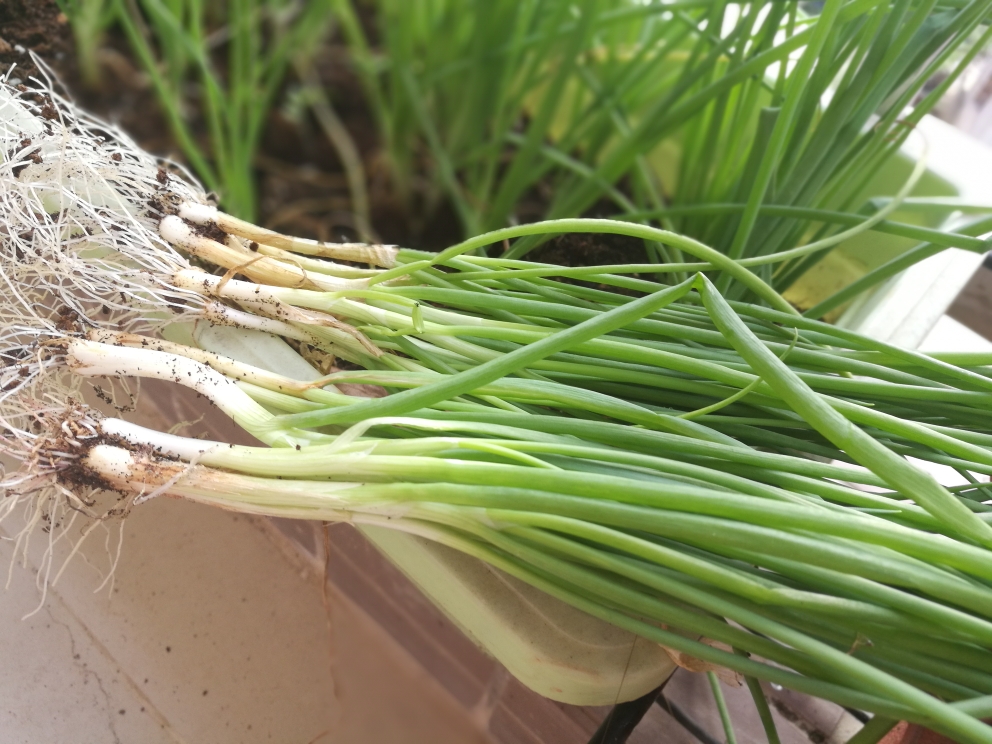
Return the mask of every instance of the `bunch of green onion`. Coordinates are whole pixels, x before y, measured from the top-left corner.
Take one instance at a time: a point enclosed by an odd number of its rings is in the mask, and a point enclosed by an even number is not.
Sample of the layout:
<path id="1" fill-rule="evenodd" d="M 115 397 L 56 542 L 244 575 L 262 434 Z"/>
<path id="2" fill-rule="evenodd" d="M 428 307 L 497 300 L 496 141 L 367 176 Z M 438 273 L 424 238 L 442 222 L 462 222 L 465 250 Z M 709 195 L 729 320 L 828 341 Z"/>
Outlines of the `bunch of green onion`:
<path id="1" fill-rule="evenodd" d="M 279 447 L 264 450 L 168 438 L 108 421 L 99 424 L 104 436 L 133 448 L 102 444 L 88 448 L 82 466 L 121 489 L 161 492 L 257 513 L 382 524 L 436 539 L 481 558 L 600 617 L 709 662 L 886 716 L 922 721 L 964 740 L 982 741 L 988 730 L 949 703 L 973 700 L 989 693 L 987 550 L 992 531 L 983 519 L 982 487 L 952 494 L 900 456 L 905 453 L 981 473 L 991 466 L 988 434 L 978 422 L 962 427 L 956 414 L 990 403 L 989 379 L 980 365 L 970 369 L 893 348 L 814 322 L 756 307 L 733 310 L 703 278 L 694 281 L 704 304 L 675 301 L 689 296 L 690 282 L 635 299 L 619 295 L 613 308 L 590 310 L 527 344 L 511 336 L 512 348 L 476 365 L 463 355 L 461 371 L 339 373 L 318 381 L 361 380 L 410 389 L 367 402 L 227 362 L 229 377 L 219 379 L 169 346 L 161 352 L 130 339 L 128 348 L 77 340 L 68 341 L 68 362 L 80 375 L 143 374 L 190 383 L 213 398 L 247 431 Z M 409 341 L 444 339 L 425 307 L 422 331 L 409 328 Z M 736 656 L 658 626 L 698 632 L 744 653 Z M 487 333 L 457 324 L 459 342 L 486 349 Z M 511 298 L 518 315 L 529 302 L 547 305 L 545 319 L 564 314 L 563 304 Z M 616 395 L 616 375 L 629 376 L 624 398 Z M 826 458 L 853 461 L 863 469 L 830 464 Z M 847 481 L 884 489 L 870 492 L 844 485 Z M 506 331 L 508 320 L 476 325 Z"/>
<path id="2" fill-rule="evenodd" d="M 158 212 L 114 210 L 113 197 L 148 180 L 104 177 L 107 199 L 93 208 L 92 193 L 52 192 L 70 202 L 46 215 L 16 207 L 43 191 L 44 164 L 1 179 L 7 213 L 38 221 L 31 234 L 11 230 L 3 242 L 2 274 L 21 288 L 5 300 L 0 394 L 1 450 L 22 458 L 26 469 L 4 479 L 6 514 L 21 500 L 85 512 L 93 487 L 117 490 L 133 503 L 165 493 L 252 513 L 383 525 L 429 538 L 471 554 L 598 617 L 709 663 L 877 714 L 858 740 L 869 741 L 897 719 L 920 722 L 963 741 L 992 742 L 992 731 L 979 720 L 992 712 L 992 537 L 986 488 L 975 475 L 992 473 L 992 435 L 984 409 L 992 408 L 992 358 L 983 355 L 931 356 L 910 352 L 799 316 L 748 268 L 686 237 L 621 222 L 571 220 L 496 231 L 433 256 L 379 246 L 334 246 L 279 235 L 228 217 L 189 195 L 159 195 Z M 625 267 L 590 269 L 585 285 L 561 281 L 548 266 L 469 254 L 494 241 L 541 232 L 617 232 L 671 243 L 747 287 L 771 307 L 728 302 L 703 273 L 672 285 L 626 276 Z M 183 438 L 105 417 L 77 401 L 51 402 L 61 385 L 75 390 L 84 377 L 159 378 L 197 389 L 267 448 Z M 305 383 L 210 351 L 150 335 L 169 315 L 265 330 L 362 367 Z M 951 466 L 972 483 L 962 488 L 946 488 L 906 457 Z M 348 381 L 385 387 L 385 397 L 362 400 L 333 387 Z M 328 257 L 377 264 L 378 271 L 327 262 Z M 64 281 L 59 265 L 78 273 L 79 284 Z"/>

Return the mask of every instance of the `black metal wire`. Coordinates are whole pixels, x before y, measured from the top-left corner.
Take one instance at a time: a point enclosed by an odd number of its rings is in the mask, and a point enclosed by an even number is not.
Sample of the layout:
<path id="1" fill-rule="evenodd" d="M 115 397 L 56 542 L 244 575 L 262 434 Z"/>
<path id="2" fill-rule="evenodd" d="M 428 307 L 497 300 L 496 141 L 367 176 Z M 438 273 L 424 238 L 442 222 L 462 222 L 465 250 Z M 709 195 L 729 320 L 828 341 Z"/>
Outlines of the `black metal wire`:
<path id="1" fill-rule="evenodd" d="M 662 685 L 638 699 L 614 706 L 587 744 L 624 744 L 637 726 L 650 709 L 652 704 L 657 704 L 664 710 L 680 725 L 702 744 L 724 744 L 722 741 L 712 736 L 694 719 L 686 711 L 666 697 L 663 691 L 671 677 Z M 851 710 L 851 714 L 863 713 Z"/>
<path id="2" fill-rule="evenodd" d="M 687 713 L 675 703 L 667 699 L 662 692 L 656 699 L 657 704 L 667 712 L 684 728 L 699 741 L 703 744 L 724 744 L 720 741 L 709 734 Z"/>
<path id="3" fill-rule="evenodd" d="M 590 740 L 588 744 L 624 744 L 653 704 L 657 704 L 670 715 L 673 719 L 702 744 L 724 744 L 722 741 L 712 736 L 694 719 L 683 709 L 665 696 L 663 691 L 668 679 L 662 685 L 638 699 L 614 706 Z M 847 712 L 863 724 L 871 720 L 870 715 L 862 711 L 850 708 L 844 708 Z"/>
<path id="4" fill-rule="evenodd" d="M 639 698 L 628 702 L 615 705 L 589 741 L 589 744 L 624 744 L 628 738 L 658 697 L 664 684 Z"/>
<path id="5" fill-rule="evenodd" d="M 868 723 L 871 719 L 871 715 L 863 711 L 851 708 L 845 707 L 844 710 L 848 712 L 852 716 L 856 719 L 863 724 Z"/>

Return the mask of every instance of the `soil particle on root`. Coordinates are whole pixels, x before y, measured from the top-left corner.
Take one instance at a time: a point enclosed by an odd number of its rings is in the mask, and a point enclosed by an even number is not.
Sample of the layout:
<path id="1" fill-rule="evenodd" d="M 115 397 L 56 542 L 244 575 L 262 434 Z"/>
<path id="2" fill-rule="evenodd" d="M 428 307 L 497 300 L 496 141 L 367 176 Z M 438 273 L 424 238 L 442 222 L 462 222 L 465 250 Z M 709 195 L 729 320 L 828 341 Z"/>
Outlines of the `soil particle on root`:
<path id="1" fill-rule="evenodd" d="M 222 244 L 227 240 L 228 234 L 214 223 L 201 224 L 192 224 L 188 225 L 192 230 L 196 234 Z"/>

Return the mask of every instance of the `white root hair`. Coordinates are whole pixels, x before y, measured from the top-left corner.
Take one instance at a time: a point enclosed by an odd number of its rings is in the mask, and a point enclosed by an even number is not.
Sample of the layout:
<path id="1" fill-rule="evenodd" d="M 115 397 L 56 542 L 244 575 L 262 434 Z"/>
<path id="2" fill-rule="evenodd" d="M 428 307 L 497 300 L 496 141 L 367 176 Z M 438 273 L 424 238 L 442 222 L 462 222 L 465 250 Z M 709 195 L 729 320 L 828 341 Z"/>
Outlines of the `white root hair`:
<path id="1" fill-rule="evenodd" d="M 66 306 L 87 324 L 135 329 L 162 322 L 164 313 L 184 313 L 203 304 L 197 295 L 172 286 L 167 278 L 190 263 L 157 233 L 160 220 L 183 203 L 205 203 L 203 190 L 173 173 L 175 166 L 158 161 L 135 144 L 123 132 L 80 111 L 58 93 L 48 76 L 25 87 L 0 78 L 0 212 L 5 216 L 0 231 L 0 287 L 4 317 L 12 305 L 51 318 Z"/>
<path id="2" fill-rule="evenodd" d="M 104 438 L 100 430 L 100 415 L 74 398 L 59 400 L 51 390 L 45 390 L 46 400 L 32 399 L 25 390 L 19 400 L 19 416 L 27 422 L 12 424 L 7 414 L 10 406 L 0 406 L 0 461 L 19 460 L 20 466 L 15 472 L 0 467 L 0 538 L 14 541 L 13 559 L 8 570 L 8 584 L 15 563 L 27 563 L 30 549 L 39 535 L 43 545 L 38 561 L 37 582 L 42 595 L 37 610 L 43 606 L 48 585 L 53 584 L 88 537 L 98 529 L 105 529 L 109 540 L 112 525 L 126 515 L 135 496 L 107 490 L 100 480 L 86 477 L 80 466 L 90 448 Z M 111 555 L 107 578 L 113 573 L 114 560 Z"/>

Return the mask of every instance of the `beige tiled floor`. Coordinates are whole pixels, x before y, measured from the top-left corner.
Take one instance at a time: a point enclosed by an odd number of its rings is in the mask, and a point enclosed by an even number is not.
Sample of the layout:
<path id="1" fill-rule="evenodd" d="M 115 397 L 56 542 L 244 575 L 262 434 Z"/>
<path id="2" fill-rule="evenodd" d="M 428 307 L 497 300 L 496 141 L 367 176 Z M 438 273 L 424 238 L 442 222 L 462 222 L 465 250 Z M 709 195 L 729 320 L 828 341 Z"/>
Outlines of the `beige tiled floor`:
<path id="1" fill-rule="evenodd" d="M 102 580 L 93 566 L 107 563 L 102 538 L 88 543 L 87 560 L 75 560 L 36 614 L 20 619 L 40 605 L 33 566 L 14 568 L 10 587 L 0 598 L 0 744 L 139 742 L 360 742 L 486 742 L 454 701 L 381 630 L 345 599 L 329 596 L 334 633 L 332 647 L 319 580 L 285 557 L 254 520 L 165 498 L 142 506 L 128 519 L 122 555 L 112 592 L 92 593 Z M 13 552 L 10 541 L 0 542 L 0 566 L 8 566 Z M 37 567 L 38 551 L 31 550 L 32 565 Z"/>

